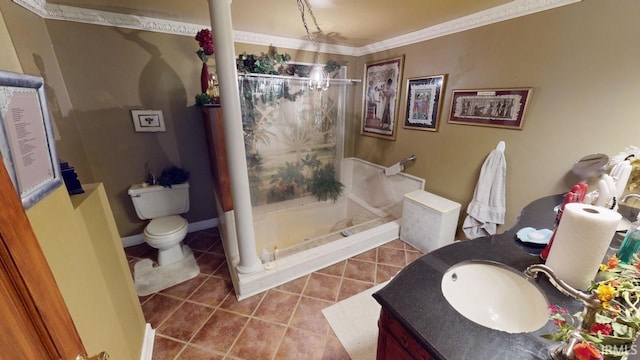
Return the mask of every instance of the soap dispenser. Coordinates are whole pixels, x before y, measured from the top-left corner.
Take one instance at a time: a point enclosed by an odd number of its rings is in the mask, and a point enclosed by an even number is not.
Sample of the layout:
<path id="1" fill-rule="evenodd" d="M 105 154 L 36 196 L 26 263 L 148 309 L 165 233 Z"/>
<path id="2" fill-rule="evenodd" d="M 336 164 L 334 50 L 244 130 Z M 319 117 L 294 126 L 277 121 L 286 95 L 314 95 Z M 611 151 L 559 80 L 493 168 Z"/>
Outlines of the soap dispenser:
<path id="1" fill-rule="evenodd" d="M 627 231 L 624 239 L 621 246 L 616 255 L 621 262 L 627 264 L 631 261 L 633 256 L 640 248 L 640 212 L 636 220 Z"/>

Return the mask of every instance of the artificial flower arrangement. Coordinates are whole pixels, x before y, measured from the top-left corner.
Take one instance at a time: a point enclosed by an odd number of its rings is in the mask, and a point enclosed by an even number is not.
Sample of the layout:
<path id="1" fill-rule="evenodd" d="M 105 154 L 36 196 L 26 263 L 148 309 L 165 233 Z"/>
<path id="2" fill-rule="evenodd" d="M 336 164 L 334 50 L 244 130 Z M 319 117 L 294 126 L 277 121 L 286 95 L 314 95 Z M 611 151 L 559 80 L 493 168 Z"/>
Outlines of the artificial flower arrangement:
<path id="1" fill-rule="evenodd" d="M 196 52 L 202 61 L 206 63 L 208 59 L 208 57 L 214 53 L 214 47 L 212 38 L 212 34 L 210 30 L 205 28 L 201 30 L 196 34 L 195 38 L 198 42 L 201 49 Z"/>
<path id="2" fill-rule="evenodd" d="M 640 326 L 640 314 L 638 307 L 640 300 L 640 257 L 634 255 L 632 261 L 628 264 L 621 263 L 614 254 L 606 264 L 601 264 L 596 279 L 587 291 L 590 292 L 596 290 L 598 299 L 602 302 L 602 307 L 596 315 L 595 322 L 588 331 L 582 331 L 581 335 L 585 341 L 577 344 L 573 349 L 575 358 L 579 360 L 602 360 L 627 359 L 630 352 L 635 350 L 633 344 L 637 337 Z M 559 329 L 554 333 L 542 335 L 542 337 L 556 341 L 567 341 L 570 335 L 576 328 L 580 321 L 580 313 L 573 315 L 568 314 L 567 310 L 551 304 L 550 309 L 550 318 Z"/>
<path id="3" fill-rule="evenodd" d="M 216 101 L 218 96 L 216 89 L 216 83 L 215 75 L 210 73 L 207 62 L 208 61 L 208 57 L 214 54 L 214 47 L 211 30 L 204 28 L 196 34 L 195 39 L 198 43 L 200 47 L 196 52 L 203 64 L 201 72 L 201 94 L 196 95 L 196 104 L 201 105 L 208 104 Z"/>

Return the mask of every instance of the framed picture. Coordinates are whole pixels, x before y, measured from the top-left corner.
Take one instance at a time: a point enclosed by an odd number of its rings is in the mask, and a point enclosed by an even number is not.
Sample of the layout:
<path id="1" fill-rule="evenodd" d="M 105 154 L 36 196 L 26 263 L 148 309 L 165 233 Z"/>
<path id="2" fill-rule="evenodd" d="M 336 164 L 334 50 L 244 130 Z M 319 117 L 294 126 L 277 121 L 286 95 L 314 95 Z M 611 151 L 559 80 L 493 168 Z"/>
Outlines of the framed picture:
<path id="1" fill-rule="evenodd" d="M 498 89 L 476 90 L 454 90 L 453 92 L 449 123 L 507 128 L 512 129 L 521 129 L 527 104 L 532 92 L 532 88 L 519 88 L 515 89 Z"/>
<path id="2" fill-rule="evenodd" d="M 404 55 L 394 58 L 365 64 L 364 74 L 363 99 L 362 119 L 361 126 L 361 134 L 391 140 L 395 140 L 399 105 L 399 93 L 402 76 L 404 59 Z"/>
<path id="3" fill-rule="evenodd" d="M 28 209 L 57 188 L 63 183 L 54 140 L 50 114 L 46 99 L 43 78 L 30 75 L 0 71 L 0 118 L 1 122 L 0 141 L 0 150 L 4 164 L 21 199 L 24 208 Z"/>
<path id="4" fill-rule="evenodd" d="M 135 129 L 136 132 L 162 132 L 166 131 L 163 117 L 162 110 L 132 110 L 132 116 Z"/>
<path id="5" fill-rule="evenodd" d="M 407 79 L 406 95 L 406 116 L 403 127 L 410 129 L 414 129 L 430 131 L 437 131 L 438 127 L 438 119 L 441 112 L 442 102 L 442 97 L 446 80 L 446 74 L 422 77 L 411 78 Z"/>

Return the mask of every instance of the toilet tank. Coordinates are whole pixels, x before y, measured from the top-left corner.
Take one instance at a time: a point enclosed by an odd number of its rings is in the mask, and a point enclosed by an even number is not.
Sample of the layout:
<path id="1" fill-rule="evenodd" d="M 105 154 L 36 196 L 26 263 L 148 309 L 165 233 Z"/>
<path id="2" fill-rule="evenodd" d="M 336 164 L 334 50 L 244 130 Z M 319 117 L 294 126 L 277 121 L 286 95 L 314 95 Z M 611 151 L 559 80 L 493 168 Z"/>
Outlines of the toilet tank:
<path id="1" fill-rule="evenodd" d="M 189 183 L 171 185 L 171 188 L 158 185 L 150 185 L 144 186 L 140 184 L 133 185 L 129 188 L 128 193 L 131 198 L 135 208 L 137 215 L 140 219 L 152 219 L 165 216 L 176 215 L 186 213 L 189 209 L 189 195 L 188 191 L 189 187 Z"/>

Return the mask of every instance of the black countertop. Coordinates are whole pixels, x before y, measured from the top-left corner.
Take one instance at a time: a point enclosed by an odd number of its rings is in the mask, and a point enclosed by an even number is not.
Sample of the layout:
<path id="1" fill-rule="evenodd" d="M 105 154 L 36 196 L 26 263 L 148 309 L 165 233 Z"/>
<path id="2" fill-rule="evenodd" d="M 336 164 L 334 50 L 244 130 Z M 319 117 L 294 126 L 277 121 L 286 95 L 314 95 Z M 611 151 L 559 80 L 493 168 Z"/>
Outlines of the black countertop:
<path id="1" fill-rule="evenodd" d="M 459 241 L 432 252 L 415 261 L 403 270 L 384 288 L 373 294 L 374 298 L 410 332 L 436 359 L 459 360 L 479 359 L 504 360 L 550 359 L 549 351 L 561 344 L 544 339 L 539 335 L 554 332 L 556 327 L 550 322 L 536 332 L 513 334 L 487 328 L 468 320 L 450 306 L 441 291 L 441 279 L 444 272 L 453 265 L 463 260 L 488 260 L 500 262 L 521 271 L 530 265 L 542 262 L 538 255 L 542 248 L 538 246 L 528 246 L 516 239 L 516 233 L 519 229 L 529 226 L 538 229 L 546 228 L 553 229 L 555 215 L 553 208 L 562 202 L 562 194 L 539 199 L 526 206 L 521 213 L 518 222 L 510 229 L 504 233 L 467 241 Z M 582 310 L 582 304 L 562 294 L 550 284 L 545 275 L 540 275 L 537 283 L 545 293 L 550 303 L 561 306 L 573 313 Z"/>

